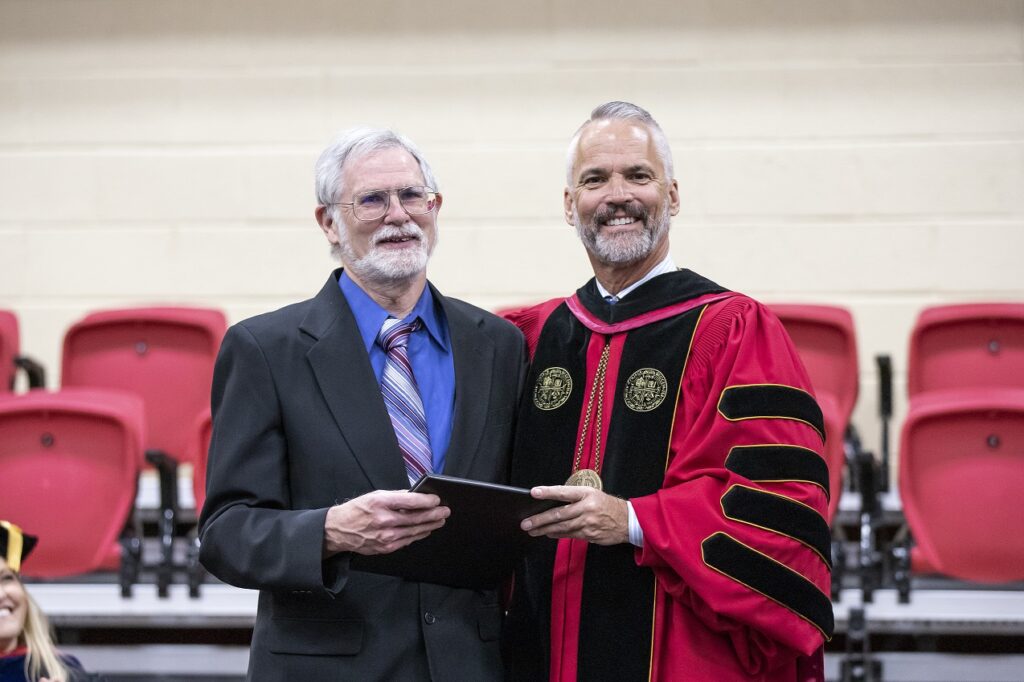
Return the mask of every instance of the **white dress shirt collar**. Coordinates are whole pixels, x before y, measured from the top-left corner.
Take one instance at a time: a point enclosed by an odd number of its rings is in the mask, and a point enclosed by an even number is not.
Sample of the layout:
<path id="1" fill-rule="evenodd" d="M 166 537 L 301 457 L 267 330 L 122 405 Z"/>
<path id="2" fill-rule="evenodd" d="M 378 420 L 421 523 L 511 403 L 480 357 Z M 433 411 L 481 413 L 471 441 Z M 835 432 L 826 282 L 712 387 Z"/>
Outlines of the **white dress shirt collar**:
<path id="1" fill-rule="evenodd" d="M 657 276 L 677 270 L 677 267 L 670 253 L 659 263 L 640 279 L 617 293 L 614 296 L 615 301 L 619 301 L 635 289 Z M 595 280 L 599 292 L 602 297 L 606 299 L 611 295 L 609 291 L 604 288 L 598 280 Z"/>

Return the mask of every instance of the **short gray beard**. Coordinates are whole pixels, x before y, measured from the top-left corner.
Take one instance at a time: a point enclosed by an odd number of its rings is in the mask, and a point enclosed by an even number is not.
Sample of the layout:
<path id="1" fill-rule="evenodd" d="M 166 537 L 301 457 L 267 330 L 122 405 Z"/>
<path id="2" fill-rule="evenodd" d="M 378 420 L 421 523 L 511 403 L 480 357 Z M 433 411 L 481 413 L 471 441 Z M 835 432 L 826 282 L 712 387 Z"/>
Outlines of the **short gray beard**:
<path id="1" fill-rule="evenodd" d="M 343 264 L 360 280 L 381 285 L 391 285 L 409 280 L 425 271 L 428 262 L 437 241 L 437 229 L 433 242 L 428 243 L 424 232 L 415 222 L 410 221 L 399 227 L 393 226 L 383 226 L 373 234 L 373 242 L 365 256 L 359 257 L 355 254 L 343 223 L 335 222 L 342 228 L 337 231 L 339 242 L 331 251 L 339 256 Z M 394 253 L 382 248 L 378 244 L 380 240 L 401 236 L 418 237 L 418 249 Z"/>
<path id="2" fill-rule="evenodd" d="M 610 265 L 627 265 L 639 262 L 648 257 L 667 233 L 670 226 L 669 200 L 667 196 L 656 217 L 646 216 L 642 231 L 638 233 L 630 233 L 608 234 L 601 230 L 596 219 L 592 224 L 585 226 L 580 219 L 577 208 L 573 205 L 573 216 L 576 232 L 587 250 L 603 263 Z"/>

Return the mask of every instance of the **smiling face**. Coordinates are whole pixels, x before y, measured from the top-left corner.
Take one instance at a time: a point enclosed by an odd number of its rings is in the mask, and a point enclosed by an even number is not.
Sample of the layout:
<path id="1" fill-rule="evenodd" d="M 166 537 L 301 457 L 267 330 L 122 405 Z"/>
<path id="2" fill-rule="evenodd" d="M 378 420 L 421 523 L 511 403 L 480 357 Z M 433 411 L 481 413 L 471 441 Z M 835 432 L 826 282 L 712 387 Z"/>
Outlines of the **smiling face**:
<path id="1" fill-rule="evenodd" d="M 663 162 L 659 159 L 653 139 L 645 125 L 630 120 L 606 119 L 589 123 L 579 137 L 576 160 L 572 172 L 572 185 L 566 188 L 564 196 L 566 221 L 575 227 L 592 260 L 607 266 L 624 266 L 650 261 L 652 266 L 667 255 L 670 218 L 679 211 L 679 196 L 676 181 L 666 177 Z"/>
<path id="2" fill-rule="evenodd" d="M 19 578 L 9 567 L 4 559 L 0 558 L 0 654 L 9 652 L 17 648 L 24 629 L 28 611 L 27 596 Z"/>
<path id="3" fill-rule="evenodd" d="M 317 213 L 318 220 L 329 241 L 338 246 L 343 264 L 357 282 L 386 286 L 425 278 L 426 265 L 437 239 L 436 216 L 441 203 L 441 196 L 437 195 L 432 210 L 426 214 L 410 215 L 404 210 L 396 194 L 392 191 L 387 212 L 381 218 L 371 221 L 362 221 L 355 217 L 351 206 L 338 206 L 333 209 L 321 207 Z M 390 190 L 426 184 L 419 164 L 409 152 L 399 147 L 392 147 L 366 153 L 347 162 L 342 172 L 343 203 L 352 202 L 356 196 L 371 190 Z"/>

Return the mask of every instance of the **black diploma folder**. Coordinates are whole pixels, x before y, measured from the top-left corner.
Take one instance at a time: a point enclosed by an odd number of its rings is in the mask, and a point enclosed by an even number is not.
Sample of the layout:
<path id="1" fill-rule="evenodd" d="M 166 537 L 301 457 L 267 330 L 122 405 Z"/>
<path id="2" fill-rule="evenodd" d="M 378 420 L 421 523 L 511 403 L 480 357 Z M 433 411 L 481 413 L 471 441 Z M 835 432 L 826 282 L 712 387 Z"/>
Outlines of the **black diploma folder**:
<path id="1" fill-rule="evenodd" d="M 398 576 L 408 580 L 470 589 L 495 589 L 511 576 L 516 563 L 523 555 L 529 543 L 535 540 L 519 527 L 523 519 L 564 503 L 559 501 L 533 499 L 528 489 L 426 473 L 410 490 L 438 495 L 442 505 L 450 508 L 451 512 L 444 525 L 426 537 L 389 554 L 375 555 L 352 554 L 350 567 L 355 570 Z"/>

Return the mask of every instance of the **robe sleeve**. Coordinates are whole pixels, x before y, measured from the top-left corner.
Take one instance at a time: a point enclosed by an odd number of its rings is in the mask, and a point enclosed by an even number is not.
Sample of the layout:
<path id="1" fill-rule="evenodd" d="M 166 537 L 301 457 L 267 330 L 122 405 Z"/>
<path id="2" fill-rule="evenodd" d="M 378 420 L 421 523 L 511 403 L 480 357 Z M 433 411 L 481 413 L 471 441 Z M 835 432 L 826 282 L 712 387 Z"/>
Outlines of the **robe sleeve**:
<path id="1" fill-rule="evenodd" d="M 746 297 L 737 296 L 709 306 L 699 324 L 684 374 L 663 488 L 655 494 L 630 500 L 644 535 L 644 546 L 636 551 L 637 563 L 653 568 L 662 589 L 692 611 L 708 628 L 728 636 L 742 665 L 751 673 L 770 669 L 798 655 L 811 655 L 832 635 L 833 619 L 830 597 L 830 535 L 825 516 L 828 504 L 828 472 L 822 455 L 824 435 L 821 412 L 813 398 L 806 373 L 782 324 L 767 308 Z"/>

